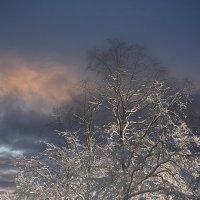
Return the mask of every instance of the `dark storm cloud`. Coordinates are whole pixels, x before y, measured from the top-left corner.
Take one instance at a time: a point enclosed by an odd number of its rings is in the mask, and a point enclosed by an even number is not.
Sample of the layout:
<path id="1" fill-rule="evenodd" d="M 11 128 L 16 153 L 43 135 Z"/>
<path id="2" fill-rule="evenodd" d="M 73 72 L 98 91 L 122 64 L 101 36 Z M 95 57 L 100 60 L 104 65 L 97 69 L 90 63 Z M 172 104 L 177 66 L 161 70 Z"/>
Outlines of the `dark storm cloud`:
<path id="1" fill-rule="evenodd" d="M 41 149 L 42 145 L 39 141 L 45 140 L 51 137 L 54 137 L 52 128 L 49 124 L 48 118 L 50 117 L 46 115 L 42 115 L 38 113 L 28 112 L 30 113 L 25 113 L 22 111 L 15 111 L 17 110 L 11 112 L 6 114 L 6 115 L 0 122 L 0 158 L 5 158 L 10 159 L 15 158 L 24 154 L 29 154 L 37 151 Z"/>
<path id="2" fill-rule="evenodd" d="M 27 151 L 33 150 L 39 146 L 36 142 L 37 142 L 38 138 L 46 137 L 49 136 L 48 117 L 49 116 L 45 114 L 40 112 L 40 110 L 23 110 L 17 103 L 17 101 L 20 105 L 20 99 L 16 99 L 20 97 L 15 97 L 11 95 L 7 97 L 4 97 L 4 101 L 2 103 L 2 97 L 0 102 L 1 116 L 2 114 L 0 121 L 0 144 L 6 146 L 8 146 L 14 150 L 22 150 L 26 152 Z M 6 158 L 6 153 L 5 156 Z"/>

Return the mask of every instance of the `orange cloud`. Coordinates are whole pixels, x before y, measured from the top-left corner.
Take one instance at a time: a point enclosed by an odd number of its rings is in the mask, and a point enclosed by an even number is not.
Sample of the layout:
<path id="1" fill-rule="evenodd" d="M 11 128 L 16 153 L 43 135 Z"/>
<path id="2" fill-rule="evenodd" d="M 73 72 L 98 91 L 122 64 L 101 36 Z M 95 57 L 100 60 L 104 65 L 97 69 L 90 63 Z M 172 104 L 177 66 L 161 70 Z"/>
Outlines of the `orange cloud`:
<path id="1" fill-rule="evenodd" d="M 62 103 L 71 100 L 73 96 L 76 92 L 75 87 L 76 83 L 80 76 L 71 68 L 67 67 L 51 62 L 30 63 L 20 58 L 10 59 L 0 59 L 0 71 L 1 69 L 0 78 L 0 97 L 11 95 L 16 95 L 23 103 L 23 107 L 28 108 L 26 107 L 33 108 L 39 106 L 43 110 L 49 110 L 54 106 Z"/>

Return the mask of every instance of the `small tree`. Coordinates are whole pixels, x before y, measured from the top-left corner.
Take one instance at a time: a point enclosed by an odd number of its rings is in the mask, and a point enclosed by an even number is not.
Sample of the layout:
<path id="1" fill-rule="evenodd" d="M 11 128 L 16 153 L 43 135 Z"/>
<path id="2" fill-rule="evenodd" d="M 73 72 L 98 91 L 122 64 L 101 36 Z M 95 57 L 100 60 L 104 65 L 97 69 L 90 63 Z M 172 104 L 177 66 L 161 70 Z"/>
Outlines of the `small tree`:
<path id="1" fill-rule="evenodd" d="M 191 145 L 199 142 L 198 137 L 193 134 L 185 122 L 186 109 L 189 101 L 189 87 L 179 86 L 168 79 L 155 63 L 146 57 L 142 48 L 137 45 L 131 45 L 115 40 L 110 42 L 109 50 L 105 51 L 94 50 L 92 54 L 90 67 L 99 73 L 99 88 L 97 82 L 95 92 L 89 92 L 88 88 L 84 81 L 84 95 L 82 109 L 75 117 L 80 123 L 77 132 L 58 132 L 64 139 L 65 145 L 59 147 L 53 144 L 47 144 L 47 149 L 38 156 L 27 161 L 27 166 L 17 177 L 17 187 L 16 194 L 18 199 L 73 199 L 94 200 L 99 199 L 110 200 L 149 199 L 198 199 L 198 187 L 191 187 L 188 183 L 192 180 L 198 180 L 198 164 L 199 158 L 196 152 L 191 152 Z M 99 120 L 106 118 L 103 123 L 93 120 L 96 115 L 102 116 Z"/>

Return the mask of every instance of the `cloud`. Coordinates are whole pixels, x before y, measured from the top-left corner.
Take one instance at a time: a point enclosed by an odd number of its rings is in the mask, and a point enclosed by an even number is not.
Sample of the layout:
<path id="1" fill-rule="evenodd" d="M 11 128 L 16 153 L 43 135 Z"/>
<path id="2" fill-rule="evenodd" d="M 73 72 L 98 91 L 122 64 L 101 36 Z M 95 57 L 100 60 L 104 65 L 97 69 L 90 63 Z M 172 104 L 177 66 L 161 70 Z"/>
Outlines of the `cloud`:
<path id="1" fill-rule="evenodd" d="M 3 158 L 6 156 L 7 157 L 15 157 L 13 158 L 20 156 L 24 155 L 23 154 L 23 151 L 21 150 L 15 150 L 7 146 L 2 145 L 1 147 L 0 145 L 0 158 L 4 157 Z"/>
<path id="2" fill-rule="evenodd" d="M 17 169 L 10 162 L 20 156 L 25 155 L 31 155 L 35 152 L 37 152 L 43 148 L 42 144 L 38 141 L 49 139 L 53 140 L 55 136 L 51 133 L 53 132 L 52 128 L 49 124 L 50 119 L 49 119 L 53 108 L 67 102 L 69 103 L 77 93 L 76 84 L 81 77 L 80 73 L 75 70 L 71 67 L 65 66 L 49 59 L 37 61 L 29 61 L 19 56 L 0 55 L 0 134 L 0 189 L 14 186 L 13 181 L 13 177 Z"/>
<path id="3" fill-rule="evenodd" d="M 1 72 L 0 77 L 0 99 L 6 97 L 13 98 L 17 98 L 17 102 L 20 107 L 24 109 L 41 109 L 41 111 L 47 112 L 51 110 L 53 106 L 71 100 L 76 91 L 74 87 L 75 84 L 79 78 L 80 74 L 79 76 L 73 69 L 56 63 L 51 61 L 43 61 L 35 63 L 28 62 L 21 58 L 11 58 L 5 57 L 0 59 L 0 68 Z"/>
<path id="4" fill-rule="evenodd" d="M 1 158 L 3 154 L 6 156 L 11 155 L 8 148 L 12 148 L 18 151 L 22 149 L 27 151 L 31 149 L 34 151 L 38 148 L 40 148 L 37 142 L 39 138 L 47 136 L 50 131 L 48 125 L 49 115 L 54 107 L 63 103 L 70 102 L 77 93 L 76 87 L 76 83 L 80 78 L 80 74 L 71 68 L 57 63 L 50 60 L 43 60 L 35 62 L 27 61 L 20 57 L 5 56 L 0 56 L 0 134 L 0 145 L 6 145 L 7 152 L 1 153 Z"/>
<path id="5" fill-rule="evenodd" d="M 15 176 L 19 171 L 19 170 L 15 168 L 13 164 L 6 162 L 1 162 L 1 159 L 0 162 L 0 192 L 2 191 L 13 190 L 15 186 L 14 182 L 13 180 Z"/>

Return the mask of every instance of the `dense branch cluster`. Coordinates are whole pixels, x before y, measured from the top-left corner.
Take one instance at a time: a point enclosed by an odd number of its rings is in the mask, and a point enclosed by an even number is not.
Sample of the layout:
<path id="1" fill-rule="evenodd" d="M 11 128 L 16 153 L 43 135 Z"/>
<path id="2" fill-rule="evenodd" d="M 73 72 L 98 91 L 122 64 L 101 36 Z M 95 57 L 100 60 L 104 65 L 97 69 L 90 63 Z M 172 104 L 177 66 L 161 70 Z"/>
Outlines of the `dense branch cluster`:
<path id="1" fill-rule="evenodd" d="M 62 147 L 47 142 L 45 151 L 27 161 L 27 165 L 18 175 L 16 179 L 17 189 L 12 199 L 20 200 L 27 199 L 88 200 L 117 200 L 168 199 L 181 200 L 198 199 L 199 195 L 199 170 L 199 157 L 197 152 L 191 150 L 193 144 L 198 144 L 199 138 L 191 132 L 185 121 L 189 99 L 189 88 L 174 83 L 166 77 L 153 61 L 147 59 L 142 48 L 136 45 L 131 46 L 125 43 L 114 40 L 107 51 L 93 50 L 91 67 L 99 72 L 98 82 L 92 83 L 96 88 L 92 91 L 87 88 L 91 83 L 85 83 L 83 89 L 84 96 L 79 113 L 74 115 L 79 124 L 76 131 L 57 131 L 64 141 Z"/>

